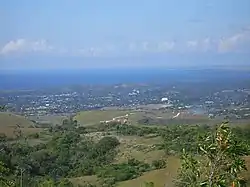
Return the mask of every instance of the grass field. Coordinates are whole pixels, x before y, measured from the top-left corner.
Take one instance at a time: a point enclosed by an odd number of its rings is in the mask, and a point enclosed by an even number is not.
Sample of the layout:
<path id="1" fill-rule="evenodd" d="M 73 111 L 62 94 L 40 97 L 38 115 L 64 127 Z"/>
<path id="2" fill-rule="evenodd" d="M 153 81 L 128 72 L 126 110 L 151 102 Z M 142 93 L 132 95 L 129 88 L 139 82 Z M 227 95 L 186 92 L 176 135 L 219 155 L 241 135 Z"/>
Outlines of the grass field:
<path id="1" fill-rule="evenodd" d="M 0 113 L 0 133 L 4 133 L 7 137 L 13 137 L 14 135 L 14 131 L 16 126 L 19 125 L 21 130 L 24 135 L 27 135 L 42 131 L 42 129 L 40 128 L 36 128 L 34 123 L 27 119 L 21 116 L 9 113 Z"/>
<path id="2" fill-rule="evenodd" d="M 77 113 L 74 119 L 76 119 L 80 125 L 86 125 L 84 126 L 92 125 L 100 123 L 100 121 L 104 121 L 111 120 L 116 117 L 123 116 L 128 114 L 128 119 L 130 124 L 137 125 L 171 125 L 190 124 L 194 125 L 195 124 L 203 124 L 212 125 L 219 124 L 224 120 L 220 118 L 211 119 L 206 115 L 194 115 L 190 113 L 186 110 L 180 111 L 174 111 L 170 110 L 100 110 L 88 111 L 84 111 Z M 233 126 L 243 126 L 247 124 L 250 125 L 249 120 L 234 120 L 232 122 Z M 173 116 L 180 112 L 179 116 L 173 119 Z"/>
<path id="3" fill-rule="evenodd" d="M 91 125 L 95 124 L 100 123 L 100 121 L 112 120 L 115 117 L 121 116 L 125 115 L 129 113 L 128 111 L 112 110 L 100 110 L 96 111 L 83 111 L 78 113 L 78 114 L 73 118 L 77 120 L 80 125 Z"/>
<path id="4" fill-rule="evenodd" d="M 138 160 L 143 161 L 147 163 L 152 163 L 152 161 L 162 159 L 166 160 L 168 166 L 164 169 L 158 170 L 148 172 L 137 178 L 132 180 L 122 182 L 118 184 L 118 187 L 139 187 L 144 186 L 144 182 L 151 182 L 151 181 L 155 183 L 155 187 L 163 187 L 167 182 L 170 187 L 173 185 L 172 180 L 176 177 L 177 171 L 180 165 L 179 159 L 176 157 L 166 157 L 164 151 L 160 150 L 151 149 L 153 145 L 161 142 L 163 140 L 159 137 L 150 138 L 131 136 L 121 136 L 121 144 L 119 147 L 119 152 L 116 158 L 116 162 L 125 162 L 129 158 L 134 158 Z"/>
<path id="5" fill-rule="evenodd" d="M 183 112 L 178 118 L 172 119 L 172 117 L 178 113 L 174 113 L 171 111 L 162 111 L 158 110 L 144 111 L 140 111 L 120 110 L 100 110 L 96 111 L 83 111 L 78 113 L 75 117 L 75 118 L 81 126 L 82 125 L 91 125 L 99 123 L 101 121 L 111 120 L 111 119 L 119 116 L 123 116 L 127 114 L 129 115 L 128 119 L 130 120 L 128 121 L 134 125 L 137 125 L 139 120 L 145 119 L 146 118 L 150 118 L 155 120 L 155 123 L 163 124 L 193 124 L 206 123 L 210 123 L 215 120 L 211 120 L 206 116 L 194 116 L 190 114 Z"/>
<path id="6" fill-rule="evenodd" d="M 48 115 L 46 116 L 32 116 L 28 118 L 31 120 L 33 120 L 39 123 L 44 124 L 59 125 L 61 125 L 64 119 L 66 119 L 66 116 L 56 115 Z"/>
<path id="7" fill-rule="evenodd" d="M 118 138 L 121 143 L 119 147 L 119 152 L 116 158 L 115 157 L 116 162 L 124 162 L 130 158 L 134 158 L 138 160 L 150 163 L 154 160 L 156 160 L 164 158 L 164 151 L 160 150 L 155 150 L 154 148 L 154 144 L 156 144 L 162 141 L 160 137 L 151 138 L 147 138 L 132 136 L 122 136 Z"/>

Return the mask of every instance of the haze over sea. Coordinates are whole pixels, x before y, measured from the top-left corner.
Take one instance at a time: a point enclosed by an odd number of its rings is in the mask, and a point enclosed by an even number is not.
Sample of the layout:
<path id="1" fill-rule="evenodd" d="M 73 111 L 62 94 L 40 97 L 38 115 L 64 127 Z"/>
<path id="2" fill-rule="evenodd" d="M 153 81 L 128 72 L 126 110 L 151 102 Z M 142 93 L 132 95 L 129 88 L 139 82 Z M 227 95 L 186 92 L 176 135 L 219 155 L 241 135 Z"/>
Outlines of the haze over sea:
<path id="1" fill-rule="evenodd" d="M 234 81 L 245 81 L 250 80 L 250 72 L 248 71 L 233 70 L 207 69 L 161 69 L 147 69 L 119 69 L 93 70 L 68 70 L 54 71 L 50 70 L 44 71 L 4 71 L 0 72 L 0 90 L 6 89 L 10 90 L 15 89 L 33 89 L 50 87 L 57 86 L 82 85 L 85 84 L 109 84 L 132 83 L 156 83 L 158 84 L 176 81 L 196 82 L 199 81 L 223 81 L 227 82 Z"/>

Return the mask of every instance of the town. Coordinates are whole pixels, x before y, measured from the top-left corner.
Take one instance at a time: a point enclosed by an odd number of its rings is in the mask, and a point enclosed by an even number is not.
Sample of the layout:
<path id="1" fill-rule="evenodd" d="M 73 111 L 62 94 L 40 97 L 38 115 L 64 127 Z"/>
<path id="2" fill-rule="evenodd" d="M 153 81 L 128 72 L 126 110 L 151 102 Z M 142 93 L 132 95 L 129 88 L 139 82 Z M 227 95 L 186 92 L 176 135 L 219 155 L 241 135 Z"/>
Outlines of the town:
<path id="1" fill-rule="evenodd" d="M 214 118 L 219 116 L 228 119 L 250 119 L 250 88 L 239 88 L 235 85 L 231 85 L 231 89 L 224 89 L 223 86 L 210 86 L 206 90 L 202 83 L 193 85 L 190 82 L 188 87 L 183 83 L 179 83 L 178 85 L 170 84 L 161 85 L 149 84 L 127 84 L 94 86 L 92 85 L 84 85 L 34 90 L 0 91 L 0 97 L 1 105 L 7 106 L 8 111 L 27 116 L 60 115 L 65 115 L 74 114 L 80 111 L 87 110 L 103 110 L 114 109 L 118 110 L 127 109 L 132 109 L 149 108 L 155 110 L 166 109 L 174 111 L 189 111 L 195 114 L 201 114 L 206 115 L 210 118 Z"/>

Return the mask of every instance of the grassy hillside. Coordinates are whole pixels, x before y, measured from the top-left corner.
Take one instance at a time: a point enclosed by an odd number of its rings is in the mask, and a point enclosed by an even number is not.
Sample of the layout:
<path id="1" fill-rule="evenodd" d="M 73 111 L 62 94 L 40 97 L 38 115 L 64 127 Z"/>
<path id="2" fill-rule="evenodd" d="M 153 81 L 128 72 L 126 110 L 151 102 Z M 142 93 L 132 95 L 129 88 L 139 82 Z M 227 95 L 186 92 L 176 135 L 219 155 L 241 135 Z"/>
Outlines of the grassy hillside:
<path id="1" fill-rule="evenodd" d="M 180 161 L 179 156 L 183 148 L 187 149 L 191 152 L 196 152 L 195 148 L 198 144 L 198 134 L 203 134 L 213 128 L 193 125 L 179 125 L 188 122 L 197 122 L 195 120 L 213 121 L 203 116 L 193 117 L 188 114 L 183 114 L 177 119 L 172 119 L 172 116 L 177 114 L 167 111 L 121 111 L 107 110 L 105 111 L 86 111 L 78 113 L 75 117 L 81 127 L 70 123 L 59 126 L 53 126 L 44 131 L 36 138 L 30 136 L 26 139 L 20 138 L 18 143 L 22 143 L 25 154 L 19 154 L 17 158 L 20 160 L 25 159 L 30 166 L 34 168 L 33 161 L 37 164 L 42 163 L 40 166 L 41 170 L 36 170 L 36 176 L 54 176 L 53 172 L 57 172 L 62 178 L 67 178 L 75 184 L 84 184 L 91 183 L 98 187 L 108 180 L 115 180 L 114 186 L 123 187 L 144 187 L 145 182 L 154 182 L 154 187 L 162 187 L 166 185 L 170 187 L 174 186 L 173 180 L 177 177 L 177 172 L 180 167 Z M 13 136 L 13 132 L 17 124 L 19 124 L 23 133 L 27 134 L 41 131 L 41 128 L 35 128 L 33 123 L 24 117 L 6 113 L 1 113 L 0 118 L 0 132 L 8 133 L 8 136 Z M 116 117 L 125 115 L 129 114 L 130 125 L 119 124 L 105 125 L 99 124 L 100 121 L 109 120 Z M 139 121 L 146 118 L 154 119 L 148 124 L 140 125 Z M 243 132 L 238 132 L 237 136 L 249 140 L 248 135 Z M 164 167 L 154 167 L 157 161 L 165 161 Z M 250 170 L 250 156 L 246 157 L 248 170 Z M 242 173 L 245 178 L 250 177 L 250 171 Z M 110 144 L 111 150 L 106 152 L 106 146 Z M 16 140 L 9 146 L 15 148 Z M 53 118 L 56 120 L 61 120 L 61 118 Z M 164 124 L 161 120 L 166 120 Z M 119 144 L 114 144 L 116 140 Z M 9 151 L 4 154 L 9 155 Z M 139 162 L 133 162 L 134 159 Z M 45 116 L 42 120 L 46 120 Z M 107 181 L 106 185 L 110 184 Z M 108 138 L 114 138 L 113 140 Z"/>
<path id="2" fill-rule="evenodd" d="M 46 116 L 30 116 L 29 119 L 32 120 L 33 120 L 37 122 L 42 125 L 43 124 L 59 125 L 62 124 L 63 120 L 67 118 L 66 116 L 56 115 L 50 115 Z"/>
<path id="3" fill-rule="evenodd" d="M 17 123 L 22 128 L 26 128 L 35 126 L 34 125 L 34 123 L 25 118 L 25 117 L 17 115 L 10 113 L 1 112 L 0 115 L 0 126 L 3 127 L 15 127 Z"/>
<path id="4" fill-rule="evenodd" d="M 167 162 L 167 166 L 165 169 L 161 169 L 148 172 L 141 176 L 135 179 L 127 181 L 122 182 L 118 184 L 118 187 L 133 187 L 131 186 L 139 187 L 143 186 L 145 183 L 146 182 L 154 182 L 154 187 L 162 187 L 166 185 L 166 183 L 168 187 L 173 187 L 173 179 L 176 178 L 178 169 L 180 166 L 180 160 L 176 157 L 168 157 Z"/>
<path id="5" fill-rule="evenodd" d="M 168 125 L 191 124 L 209 124 L 211 125 L 220 123 L 223 119 L 209 119 L 207 115 L 194 115 L 185 110 L 181 111 L 163 110 L 152 110 L 149 109 L 145 110 L 100 110 L 88 111 L 84 111 L 77 113 L 74 119 L 76 119 L 80 125 L 82 125 L 86 126 L 100 123 L 100 121 L 104 121 L 111 120 L 116 117 L 123 116 L 127 114 L 128 114 L 128 119 L 131 124 L 136 125 Z M 236 123 L 244 124 L 247 121 L 237 121 Z M 180 114 L 178 117 L 174 118 L 173 117 L 178 114 L 179 112 Z"/>
<path id="6" fill-rule="evenodd" d="M 167 167 L 163 169 L 155 170 L 144 173 L 143 175 L 135 179 L 130 180 L 118 183 L 116 187 L 144 187 L 145 182 L 154 182 L 155 187 L 162 187 L 168 184 L 168 187 L 172 187 L 174 186 L 173 181 L 174 178 L 176 178 L 178 169 L 180 166 L 180 159 L 176 157 L 169 157 L 167 160 Z M 86 176 L 82 177 L 79 177 L 71 179 L 71 180 L 76 186 L 77 184 L 81 185 L 89 183 L 94 184 L 98 186 L 100 182 L 96 176 Z"/>
<path id="7" fill-rule="evenodd" d="M 132 110 L 134 111 L 128 110 L 96 110 L 94 111 L 83 111 L 78 113 L 75 117 L 76 120 L 82 125 L 90 125 L 98 123 L 101 121 L 111 120 L 116 117 L 123 116 L 127 114 L 128 114 L 128 118 L 130 122 L 134 124 L 138 124 L 138 121 L 144 119 L 154 119 L 157 125 L 157 120 L 160 124 L 161 123 L 165 120 L 167 122 L 175 122 L 179 123 L 181 119 L 182 120 L 188 120 L 192 119 L 196 121 L 197 117 L 193 117 L 189 115 L 185 115 L 183 114 L 177 119 L 172 119 L 172 117 L 177 114 L 170 111 L 169 111 L 151 110 L 144 111 Z M 204 117 L 200 117 L 199 120 L 204 120 Z"/>
<path id="8" fill-rule="evenodd" d="M 43 129 L 37 128 L 36 128 L 34 123 L 31 121 L 22 116 L 17 115 L 10 113 L 5 113 L 1 112 L 0 115 L 0 133 L 4 133 L 5 135 L 9 137 L 13 137 L 14 135 L 14 131 L 18 124 L 18 127 L 19 125 L 21 130 L 25 135 L 28 134 L 33 134 L 33 133 L 41 131 Z"/>
<path id="9" fill-rule="evenodd" d="M 169 157 L 167 160 L 167 167 L 164 169 L 156 170 L 148 172 L 141 176 L 135 179 L 122 182 L 118 184 L 118 187 L 132 187 L 132 186 L 136 187 L 140 187 L 144 185 L 146 181 L 147 182 L 154 182 L 154 187 L 162 187 L 166 185 L 167 183 L 167 187 L 174 187 L 174 180 L 177 176 L 178 170 L 180 166 L 180 159 L 176 157 Z M 242 175 L 245 179 L 250 180 L 250 156 L 246 157 L 245 156 L 246 164 L 248 171 L 243 172 Z"/>
<path id="10" fill-rule="evenodd" d="M 126 160 L 133 158 L 148 163 L 152 163 L 152 161 L 160 159 L 167 159 L 167 167 L 164 169 L 155 170 L 144 173 L 143 175 L 139 177 L 134 179 L 121 182 L 116 185 L 119 187 L 128 187 L 132 186 L 139 187 L 144 186 L 145 182 L 154 182 L 155 187 L 162 187 L 166 185 L 166 184 L 170 187 L 174 186 L 173 180 L 177 177 L 177 172 L 180 165 L 180 160 L 178 156 L 166 156 L 163 150 L 149 149 L 154 145 L 160 143 L 163 141 L 160 137 L 147 137 L 145 136 L 141 137 L 133 135 L 126 136 L 118 135 L 113 132 L 109 132 L 109 135 L 117 137 L 121 143 L 118 147 L 118 153 L 115 158 L 114 163 L 119 163 L 126 162 Z M 130 112 L 129 119 L 132 124 L 138 125 L 137 121 L 144 118 L 161 119 L 165 119 L 168 125 L 181 124 L 215 124 L 219 123 L 218 120 L 209 119 L 205 116 L 192 116 L 188 114 L 183 114 L 177 119 L 172 119 L 173 114 L 172 112 L 160 111 L 117 111 L 117 113 L 112 113 L 112 111 L 98 111 L 97 114 L 95 110 L 87 113 L 96 117 L 96 113 L 99 120 L 108 120 L 110 116 L 115 117 L 119 115 L 123 115 Z M 71 179 L 77 184 L 82 184 L 88 182 L 98 184 L 98 180 L 96 176 L 86 176 Z M 91 133 L 87 135 L 96 138 L 94 139 L 99 139 L 105 135 L 101 136 L 100 134 L 96 133 Z M 250 172 L 248 170 L 242 174 L 246 179 L 250 180 Z M 247 166 L 250 171 L 250 157 L 246 157 Z M 148 126 L 150 127 L 160 127 L 164 128 L 161 123 L 153 125 Z M 140 127 L 148 127 L 144 125 L 140 125 Z M 234 123 L 230 125 L 235 126 Z M 82 120 L 85 118 L 83 116 Z"/>

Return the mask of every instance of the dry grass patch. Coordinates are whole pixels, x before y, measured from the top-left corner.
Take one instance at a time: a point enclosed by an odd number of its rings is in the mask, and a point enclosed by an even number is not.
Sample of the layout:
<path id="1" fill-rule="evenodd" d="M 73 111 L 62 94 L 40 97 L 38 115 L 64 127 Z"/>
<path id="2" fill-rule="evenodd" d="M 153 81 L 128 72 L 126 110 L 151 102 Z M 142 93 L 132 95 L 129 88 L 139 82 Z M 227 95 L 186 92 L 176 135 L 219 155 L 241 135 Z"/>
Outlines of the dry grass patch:
<path id="1" fill-rule="evenodd" d="M 129 159 L 135 158 L 136 160 L 143 161 L 147 163 L 152 163 L 152 161 L 156 160 L 163 159 L 165 158 L 165 154 L 164 151 L 160 150 L 149 151 L 149 152 L 140 151 L 133 149 L 128 149 L 130 150 L 125 150 L 121 152 L 120 151 L 115 159 L 115 163 L 120 163 L 125 162 Z"/>
<path id="2" fill-rule="evenodd" d="M 35 124 L 29 120 L 22 116 L 17 115 L 10 113 L 1 112 L 0 115 L 0 126 L 1 128 L 8 127 L 14 127 L 18 124 L 19 126 L 23 128 L 26 127 L 26 128 L 30 127 L 34 127 Z"/>
<path id="3" fill-rule="evenodd" d="M 248 171 L 243 172 L 242 175 L 248 182 L 250 186 L 250 156 L 246 156 L 245 158 L 246 164 Z"/>
<path id="4" fill-rule="evenodd" d="M 31 134 L 38 133 L 44 130 L 43 128 L 22 128 L 20 129 L 22 134 L 22 135 L 27 136 Z M 0 133 L 4 133 L 7 137 L 12 138 L 16 137 L 15 136 L 14 132 L 15 130 L 15 128 L 11 127 L 0 127 Z"/>
<path id="5" fill-rule="evenodd" d="M 29 119 L 32 120 L 33 120 L 39 123 L 44 124 L 60 125 L 62 124 L 64 119 L 68 119 L 67 118 L 66 116 L 54 115 L 47 115 L 43 116 L 30 116 Z"/>
<path id="6" fill-rule="evenodd" d="M 149 163 L 150 163 L 154 160 L 158 160 L 164 158 L 165 155 L 163 150 L 156 150 L 154 146 L 154 144 L 158 143 L 162 140 L 161 139 L 160 137 L 150 138 L 131 136 L 121 136 L 117 138 L 120 140 L 121 144 L 118 149 L 119 149 L 119 152 L 115 159 L 115 162 L 118 163 L 124 162 L 131 158 L 135 158 L 135 159 Z"/>
<path id="7" fill-rule="evenodd" d="M 34 123 L 22 116 L 17 115 L 10 113 L 0 113 L 0 133 L 4 133 L 7 137 L 11 137 L 12 139 L 15 135 L 14 134 L 15 128 L 18 126 L 16 125 L 20 126 L 20 129 L 23 135 L 27 135 L 32 134 L 38 132 L 40 132 L 44 129 L 40 128 L 36 128 Z"/>
<path id="8" fill-rule="evenodd" d="M 68 179 L 75 185 L 79 185 L 90 184 L 88 183 L 93 184 L 98 186 L 99 184 L 97 176 L 93 175 L 91 176 L 87 176 L 72 178 Z"/>

